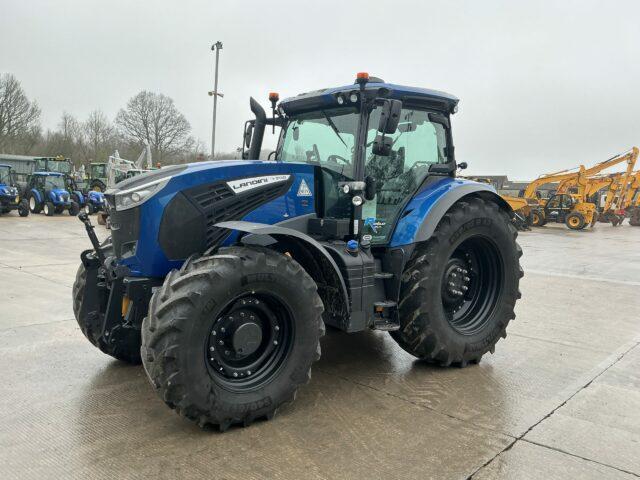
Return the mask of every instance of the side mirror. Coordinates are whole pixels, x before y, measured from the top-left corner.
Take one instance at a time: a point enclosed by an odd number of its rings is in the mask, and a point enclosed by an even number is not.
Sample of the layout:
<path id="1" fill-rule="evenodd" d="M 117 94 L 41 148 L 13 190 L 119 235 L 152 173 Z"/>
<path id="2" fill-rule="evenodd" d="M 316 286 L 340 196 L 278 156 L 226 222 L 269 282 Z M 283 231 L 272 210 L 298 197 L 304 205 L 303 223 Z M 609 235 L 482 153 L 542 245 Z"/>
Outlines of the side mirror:
<path id="1" fill-rule="evenodd" d="M 375 137 L 372 147 L 372 154 L 379 156 L 389 156 L 391 152 L 393 141 L 393 139 L 380 134 Z"/>
<path id="2" fill-rule="evenodd" d="M 247 123 L 244 134 L 244 143 L 246 148 L 249 148 L 251 144 L 252 134 L 253 136 L 253 128 L 254 128 L 252 123 L 247 122 Z"/>
<path id="3" fill-rule="evenodd" d="M 364 194 L 365 200 L 370 201 L 374 199 L 377 191 L 377 182 L 375 178 L 371 176 L 367 176 L 365 179 L 365 185 Z"/>
<path id="4" fill-rule="evenodd" d="M 457 167 L 462 170 L 466 169 L 468 166 L 466 162 L 461 162 L 457 164 Z"/>
<path id="5" fill-rule="evenodd" d="M 382 105 L 378 129 L 379 132 L 383 134 L 392 134 L 396 132 L 400 118 L 402 107 L 402 103 L 400 100 L 384 99 Z"/>

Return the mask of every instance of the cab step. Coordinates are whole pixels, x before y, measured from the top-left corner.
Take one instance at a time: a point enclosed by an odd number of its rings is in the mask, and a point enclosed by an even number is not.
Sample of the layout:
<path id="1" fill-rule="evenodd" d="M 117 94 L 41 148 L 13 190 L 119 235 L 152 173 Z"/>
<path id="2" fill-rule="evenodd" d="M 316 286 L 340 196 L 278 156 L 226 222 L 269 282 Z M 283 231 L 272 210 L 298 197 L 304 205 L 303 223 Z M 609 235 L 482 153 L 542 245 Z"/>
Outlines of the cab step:
<path id="1" fill-rule="evenodd" d="M 394 275 L 393 273 L 385 272 L 377 272 L 375 273 L 374 274 L 374 278 L 377 279 L 389 279 L 394 277 Z"/>
<path id="2" fill-rule="evenodd" d="M 374 302 L 374 308 L 375 316 L 372 328 L 376 330 L 387 331 L 394 331 L 399 329 L 400 327 L 397 310 L 397 302 L 393 301 L 382 301 L 380 302 Z"/>

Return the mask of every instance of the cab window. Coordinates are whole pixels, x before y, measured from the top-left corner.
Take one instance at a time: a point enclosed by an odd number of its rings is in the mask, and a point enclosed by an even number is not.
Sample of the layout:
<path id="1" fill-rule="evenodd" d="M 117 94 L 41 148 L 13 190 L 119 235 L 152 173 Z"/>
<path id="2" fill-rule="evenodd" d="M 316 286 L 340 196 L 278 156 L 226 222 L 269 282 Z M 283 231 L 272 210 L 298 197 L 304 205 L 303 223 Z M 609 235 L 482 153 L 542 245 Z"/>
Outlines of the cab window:
<path id="1" fill-rule="evenodd" d="M 375 200 L 366 203 L 362 213 L 365 224 L 365 232 L 371 234 L 374 243 L 382 243 L 387 240 L 396 218 L 405 202 L 417 189 L 429 172 L 429 167 L 435 163 L 447 163 L 447 133 L 444 125 L 430 121 L 428 111 L 405 108 L 401 112 L 401 117 L 397 131 L 387 136 L 393 140 L 390 155 L 386 156 L 374 155 L 372 151 L 381 109 L 374 110 L 370 116 L 367 140 L 365 174 L 376 179 L 377 187 Z"/>

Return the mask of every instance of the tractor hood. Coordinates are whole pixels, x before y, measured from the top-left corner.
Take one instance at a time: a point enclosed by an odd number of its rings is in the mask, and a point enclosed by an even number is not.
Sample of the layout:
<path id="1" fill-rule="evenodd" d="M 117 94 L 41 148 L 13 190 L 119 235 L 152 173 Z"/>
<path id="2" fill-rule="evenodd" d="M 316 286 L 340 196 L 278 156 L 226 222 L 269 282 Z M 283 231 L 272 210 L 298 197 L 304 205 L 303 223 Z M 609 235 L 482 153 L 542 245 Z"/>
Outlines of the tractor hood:
<path id="1" fill-rule="evenodd" d="M 18 195 L 18 191 L 17 188 L 11 186 L 5 185 L 0 185 L 0 195 L 5 196 L 14 196 Z"/>
<path id="2" fill-rule="evenodd" d="M 214 225 L 221 222 L 238 220 L 253 221 L 272 225 L 298 217 L 315 213 L 315 167 L 307 164 L 262 161 L 230 160 L 197 163 L 163 168 L 119 183 L 118 187 L 105 192 L 108 210 L 111 216 L 112 236 L 115 254 L 134 276 L 161 277 L 193 253 L 202 252 L 214 245 L 227 241 L 229 232 Z"/>
<path id="3" fill-rule="evenodd" d="M 51 189 L 49 193 L 50 198 L 55 202 L 61 201 L 65 202 L 68 201 L 70 196 L 68 191 L 64 189 Z"/>

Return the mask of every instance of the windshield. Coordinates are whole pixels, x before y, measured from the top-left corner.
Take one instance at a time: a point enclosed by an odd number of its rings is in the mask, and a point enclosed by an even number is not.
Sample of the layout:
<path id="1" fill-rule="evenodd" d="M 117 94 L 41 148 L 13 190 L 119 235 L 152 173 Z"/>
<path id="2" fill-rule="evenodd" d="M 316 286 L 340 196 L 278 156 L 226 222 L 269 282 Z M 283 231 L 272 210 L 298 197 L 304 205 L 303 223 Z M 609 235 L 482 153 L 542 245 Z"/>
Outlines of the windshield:
<path id="1" fill-rule="evenodd" d="M 276 158 L 285 162 L 294 162 L 307 163 L 324 167 L 351 178 L 353 171 L 353 158 L 356 133 L 359 119 L 359 114 L 355 108 L 341 108 L 316 111 L 296 116 L 291 118 L 284 132 Z"/>
<path id="2" fill-rule="evenodd" d="M 0 166 L 0 184 L 5 185 L 10 185 L 12 184 L 11 177 L 11 171 L 9 167 L 4 167 Z"/>
<path id="3" fill-rule="evenodd" d="M 91 165 L 92 178 L 106 178 L 105 167 L 107 166 L 104 164 L 93 164 L 95 165 Z"/>
<path id="4" fill-rule="evenodd" d="M 65 189 L 65 186 L 64 177 L 60 176 L 47 176 L 45 182 L 45 188 L 48 189 Z"/>
<path id="5" fill-rule="evenodd" d="M 71 165 L 69 161 L 65 160 L 48 160 L 48 170 L 52 172 L 57 172 L 67 174 L 71 173 Z"/>

